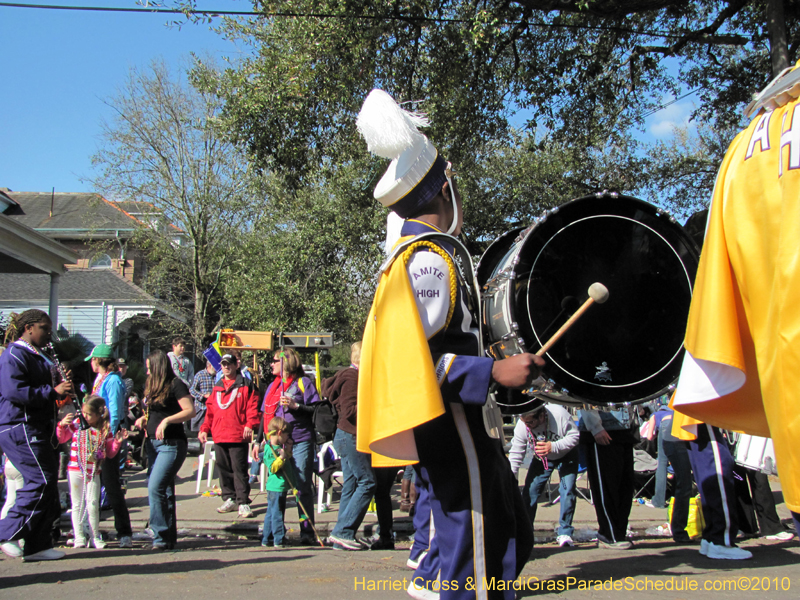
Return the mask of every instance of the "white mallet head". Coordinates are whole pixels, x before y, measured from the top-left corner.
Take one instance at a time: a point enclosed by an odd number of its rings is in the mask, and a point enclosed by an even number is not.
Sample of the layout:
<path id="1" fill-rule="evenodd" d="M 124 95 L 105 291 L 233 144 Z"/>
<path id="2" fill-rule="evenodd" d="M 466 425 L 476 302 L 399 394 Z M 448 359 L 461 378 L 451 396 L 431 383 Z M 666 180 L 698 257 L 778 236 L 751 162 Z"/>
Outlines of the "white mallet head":
<path id="1" fill-rule="evenodd" d="M 602 283 L 596 282 L 589 287 L 588 292 L 589 297 L 593 299 L 595 303 L 600 304 L 604 303 L 609 298 L 609 291 Z"/>

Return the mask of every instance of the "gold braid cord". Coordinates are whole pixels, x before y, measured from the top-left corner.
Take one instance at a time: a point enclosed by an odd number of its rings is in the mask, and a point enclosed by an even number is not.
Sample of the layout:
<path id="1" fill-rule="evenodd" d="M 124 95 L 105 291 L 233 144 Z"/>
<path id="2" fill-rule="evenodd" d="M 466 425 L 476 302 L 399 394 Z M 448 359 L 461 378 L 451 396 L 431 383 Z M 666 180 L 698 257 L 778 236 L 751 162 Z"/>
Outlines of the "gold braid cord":
<path id="1" fill-rule="evenodd" d="M 451 320 L 455 307 L 457 295 L 457 281 L 456 268 L 452 258 L 445 250 L 432 242 L 423 240 L 412 244 L 404 251 L 403 255 L 404 267 L 415 251 L 416 253 L 422 246 L 438 254 L 448 263 L 449 269 L 449 284 L 450 300 L 448 312 L 444 328 L 448 326 Z"/>

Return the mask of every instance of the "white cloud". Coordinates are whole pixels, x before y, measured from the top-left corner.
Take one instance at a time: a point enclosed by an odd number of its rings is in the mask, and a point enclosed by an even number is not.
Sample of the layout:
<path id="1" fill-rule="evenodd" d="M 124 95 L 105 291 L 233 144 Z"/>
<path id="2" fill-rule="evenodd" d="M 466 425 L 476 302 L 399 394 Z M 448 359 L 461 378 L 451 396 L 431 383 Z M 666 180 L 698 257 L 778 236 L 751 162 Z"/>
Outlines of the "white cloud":
<path id="1" fill-rule="evenodd" d="M 647 129 L 649 134 L 657 139 L 662 139 L 672 135 L 676 127 L 683 127 L 688 126 L 693 129 L 695 125 L 690 120 L 690 116 L 695 107 L 694 103 L 689 99 L 668 105 L 651 116 L 647 119 L 648 125 Z M 666 97 L 662 99 L 663 103 L 669 102 L 672 98 Z"/>

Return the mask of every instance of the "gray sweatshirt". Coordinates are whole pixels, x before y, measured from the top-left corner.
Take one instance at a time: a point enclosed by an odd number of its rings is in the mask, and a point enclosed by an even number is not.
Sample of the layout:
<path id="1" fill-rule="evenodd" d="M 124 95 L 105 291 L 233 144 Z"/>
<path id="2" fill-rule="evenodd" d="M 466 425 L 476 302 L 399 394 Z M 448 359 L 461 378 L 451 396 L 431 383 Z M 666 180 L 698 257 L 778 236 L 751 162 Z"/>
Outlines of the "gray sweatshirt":
<path id="1" fill-rule="evenodd" d="M 534 440 L 538 434 L 546 434 L 546 441 L 551 441 L 551 451 L 547 456 L 548 461 L 556 461 L 562 458 L 579 445 L 579 431 L 570 414 L 564 407 L 553 404 L 547 404 L 545 409 L 548 414 L 547 420 L 531 431 Z M 520 419 L 515 426 L 512 444 L 509 454 L 509 459 L 513 473 L 516 475 L 525 457 L 528 447 L 533 452 L 533 446 L 529 441 L 527 425 Z"/>

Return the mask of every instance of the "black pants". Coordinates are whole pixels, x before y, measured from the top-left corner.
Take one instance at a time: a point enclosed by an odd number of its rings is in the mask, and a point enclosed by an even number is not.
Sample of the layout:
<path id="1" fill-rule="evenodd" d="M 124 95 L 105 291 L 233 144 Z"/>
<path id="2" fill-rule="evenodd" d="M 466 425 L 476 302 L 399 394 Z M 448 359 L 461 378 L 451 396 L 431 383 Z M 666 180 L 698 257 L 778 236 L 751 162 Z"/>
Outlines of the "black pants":
<path id="1" fill-rule="evenodd" d="M 398 467 L 373 467 L 376 483 L 375 498 L 380 538 L 387 541 L 393 540 L 393 515 L 391 495 L 391 491 L 398 472 Z"/>
<path id="2" fill-rule="evenodd" d="M 105 459 L 101 471 L 101 481 L 106 490 L 106 494 L 114 514 L 115 529 L 117 533 L 118 538 L 132 535 L 132 531 L 129 513 L 124 495 L 121 488 L 120 475 L 120 468 L 123 457 L 122 453 L 118 453 L 115 457 Z"/>
<path id="3" fill-rule="evenodd" d="M 584 447 L 591 491 L 597 518 L 599 533 L 611 542 L 620 542 L 626 540 L 628 521 L 631 509 L 634 491 L 633 478 L 634 474 L 633 461 L 633 453 L 634 437 L 629 430 L 607 431 L 613 440 L 607 445 L 598 445 L 592 433 L 584 431 L 580 432 L 580 444 Z"/>
<path id="4" fill-rule="evenodd" d="M 214 447 L 216 463 L 219 473 L 219 481 L 223 500 L 234 499 L 239 505 L 250 504 L 249 494 L 250 490 L 248 467 L 248 455 L 249 443 L 215 443 Z"/>
<path id="5" fill-rule="evenodd" d="M 737 512 L 740 530 L 748 534 L 765 536 L 774 535 L 784 530 L 778 515 L 767 475 L 763 473 L 736 464 L 733 469 L 737 503 Z"/>

